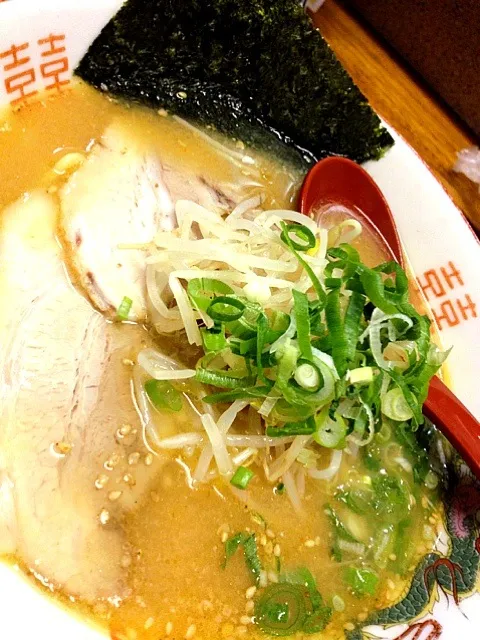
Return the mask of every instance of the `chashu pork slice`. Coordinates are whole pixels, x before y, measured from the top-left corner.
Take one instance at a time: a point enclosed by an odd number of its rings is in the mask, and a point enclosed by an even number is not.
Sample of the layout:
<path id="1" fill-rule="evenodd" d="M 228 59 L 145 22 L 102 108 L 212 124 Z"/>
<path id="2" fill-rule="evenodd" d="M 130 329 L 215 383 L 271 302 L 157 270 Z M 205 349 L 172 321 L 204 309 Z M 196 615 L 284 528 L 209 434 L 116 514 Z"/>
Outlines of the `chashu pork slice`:
<path id="1" fill-rule="evenodd" d="M 133 301 L 129 320 L 144 321 L 147 311 L 145 289 L 145 254 L 144 250 L 119 248 L 123 244 L 147 243 L 153 240 L 158 230 L 169 230 L 176 227 L 175 204 L 178 199 L 190 199 L 210 209 L 223 211 L 233 205 L 233 200 L 218 187 L 211 186 L 203 177 L 176 170 L 163 163 L 155 152 L 119 122 L 113 122 L 94 146 L 83 164 L 71 176 L 60 192 L 61 214 L 60 226 L 74 273 L 74 277 L 85 289 L 96 308 L 108 315 L 113 316 L 125 296 Z"/>
<path id="2" fill-rule="evenodd" d="M 42 191 L 8 207 L 0 219 L 0 437 L 0 552 L 17 554 L 35 575 L 52 585 L 86 600 L 123 597 L 126 593 L 126 569 L 129 547 L 122 528 L 122 521 L 127 511 L 135 507 L 164 461 L 156 457 L 151 464 L 141 464 L 147 454 L 142 439 L 141 426 L 131 398 L 131 367 L 127 361 L 145 342 L 145 331 L 134 325 L 108 323 L 69 282 L 62 260 L 63 253 L 55 234 L 58 211 L 57 203 Z M 139 465 L 131 466 L 132 454 Z"/>

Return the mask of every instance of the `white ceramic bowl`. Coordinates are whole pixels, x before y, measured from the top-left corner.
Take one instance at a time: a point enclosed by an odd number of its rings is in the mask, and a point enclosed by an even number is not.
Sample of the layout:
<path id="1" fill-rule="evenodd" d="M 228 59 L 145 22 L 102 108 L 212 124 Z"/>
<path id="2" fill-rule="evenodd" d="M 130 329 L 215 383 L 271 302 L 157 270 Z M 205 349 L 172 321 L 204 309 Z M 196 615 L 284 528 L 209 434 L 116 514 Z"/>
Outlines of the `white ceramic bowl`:
<path id="1" fill-rule="evenodd" d="M 449 362 L 452 385 L 457 394 L 476 416 L 480 418 L 480 394 L 477 389 L 480 369 L 480 244 L 462 215 L 417 155 L 395 132 L 396 144 L 381 161 L 368 163 L 366 167 L 382 189 L 390 205 L 414 273 L 427 298 L 440 326 L 440 334 L 445 347 L 454 346 Z M 29 59 L 13 71 L 4 68 L 12 60 L 7 57 L 0 60 L 0 106 L 20 97 L 19 80 L 11 79 L 12 75 L 24 71 L 24 79 L 32 81 L 22 89 L 26 92 L 40 90 L 52 83 L 51 69 L 61 69 L 59 80 L 68 80 L 87 47 L 121 4 L 121 0 L 47 0 L 40 3 L 23 0 L 0 3 L 0 52 L 7 52 L 14 46 L 26 45 L 21 54 Z M 89 628 L 35 590 L 19 573 L 0 564 L 1 623 L 3 636 L 12 640 L 40 637 L 52 640 L 93 640 L 104 636 L 97 631 Z M 411 626 L 404 640 L 435 640 L 441 636 L 442 640 L 477 640 L 480 630 L 480 596 L 476 594 L 463 600 L 459 608 L 437 588 L 438 600 L 431 605 L 430 612 L 423 612 L 417 624 L 427 623 L 423 626 Z M 47 58 L 41 56 L 47 45 L 39 43 L 51 35 L 63 37 L 55 45 L 66 49 L 47 59 L 57 60 L 57 67 L 43 67 Z M 407 623 L 384 629 L 377 627 L 368 629 L 374 638 L 398 638 L 408 627 Z"/>

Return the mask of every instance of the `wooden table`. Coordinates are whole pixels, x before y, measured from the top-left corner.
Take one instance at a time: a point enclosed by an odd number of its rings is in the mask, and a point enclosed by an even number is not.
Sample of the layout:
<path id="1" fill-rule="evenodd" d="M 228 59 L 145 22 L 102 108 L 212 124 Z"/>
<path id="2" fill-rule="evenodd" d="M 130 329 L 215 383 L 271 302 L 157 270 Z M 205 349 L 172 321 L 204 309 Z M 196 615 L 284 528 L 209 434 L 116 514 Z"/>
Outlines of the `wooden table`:
<path id="1" fill-rule="evenodd" d="M 480 196 L 477 186 L 463 175 L 456 173 L 451 169 L 456 160 L 456 151 L 479 143 L 446 105 L 426 87 L 424 82 L 412 71 L 408 69 L 386 43 L 376 36 L 366 24 L 343 5 L 340 0 L 327 0 L 314 17 L 315 24 L 379 115 L 404 137 L 428 165 L 450 196 L 475 227 L 480 231 Z"/>

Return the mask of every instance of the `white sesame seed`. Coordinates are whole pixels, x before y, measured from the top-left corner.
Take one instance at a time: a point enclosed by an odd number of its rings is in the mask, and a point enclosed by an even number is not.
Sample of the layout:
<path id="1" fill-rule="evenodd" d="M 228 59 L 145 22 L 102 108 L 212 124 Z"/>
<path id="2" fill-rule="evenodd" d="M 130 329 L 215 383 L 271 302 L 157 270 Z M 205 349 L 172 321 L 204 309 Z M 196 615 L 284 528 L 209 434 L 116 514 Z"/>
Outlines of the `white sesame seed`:
<path id="1" fill-rule="evenodd" d="M 271 539 L 275 538 L 275 534 L 271 529 L 267 529 L 265 533 L 266 533 L 267 537 L 271 538 Z"/>
<path id="2" fill-rule="evenodd" d="M 255 594 L 257 589 L 256 586 L 252 586 L 247 589 L 245 594 L 247 599 L 252 599 Z"/>
<path id="3" fill-rule="evenodd" d="M 185 640 L 190 640 L 195 635 L 196 631 L 196 626 L 195 624 L 191 624 L 188 628 L 185 634 Z"/>
<path id="4" fill-rule="evenodd" d="M 348 631 L 353 631 L 355 629 L 355 625 L 354 624 L 349 622 L 344 625 L 344 629 Z"/>
<path id="5" fill-rule="evenodd" d="M 152 627 L 154 623 L 154 619 L 153 617 L 149 617 L 146 621 L 144 625 L 144 628 L 147 630 Z"/>
<path id="6" fill-rule="evenodd" d="M 315 544 L 318 546 L 320 546 L 321 543 L 321 539 L 318 535 L 315 539 Z"/>
<path id="7" fill-rule="evenodd" d="M 138 462 L 140 458 L 140 453 L 136 452 L 132 452 L 128 457 L 128 464 L 131 465 L 136 465 Z"/>
<path id="8" fill-rule="evenodd" d="M 273 543 L 270 541 L 269 540 L 265 546 L 265 553 L 268 555 L 272 555 L 273 551 Z"/>
<path id="9" fill-rule="evenodd" d="M 262 534 L 260 537 L 260 544 L 261 546 L 265 546 L 267 543 L 267 539 L 265 534 Z"/>
<path id="10" fill-rule="evenodd" d="M 121 496 L 122 495 L 122 491 L 111 491 L 108 495 L 108 497 L 110 501 L 114 501 L 118 500 Z"/>
<path id="11" fill-rule="evenodd" d="M 184 91 L 178 91 L 177 94 L 176 94 L 179 99 L 186 99 L 187 97 L 187 93 Z"/>
<path id="12" fill-rule="evenodd" d="M 389 589 L 394 590 L 395 588 L 395 584 L 392 579 L 389 578 L 387 581 L 387 585 Z"/>
<path id="13" fill-rule="evenodd" d="M 223 531 L 221 535 L 221 539 L 222 543 L 226 542 L 228 538 L 228 533 L 225 531 Z"/>
<path id="14" fill-rule="evenodd" d="M 149 466 L 152 465 L 153 461 L 153 455 L 150 453 L 149 453 L 145 456 L 144 461 L 145 465 Z"/>
<path id="15" fill-rule="evenodd" d="M 261 570 L 259 576 L 259 586 L 262 587 L 266 587 L 268 584 L 268 576 L 266 571 L 265 570 Z"/>
<path id="16" fill-rule="evenodd" d="M 280 557 L 281 553 L 281 548 L 279 544 L 276 544 L 273 549 L 274 556 L 279 557 Z"/>
<path id="17" fill-rule="evenodd" d="M 168 636 L 172 633 L 173 629 L 173 623 L 170 621 L 166 623 L 165 630 L 166 635 Z"/>
<path id="18" fill-rule="evenodd" d="M 95 487 L 99 490 L 104 488 L 108 482 L 109 478 L 106 474 L 100 474 L 95 481 Z"/>
<path id="19" fill-rule="evenodd" d="M 135 364 L 133 360 L 126 358 L 124 358 L 122 362 L 123 362 L 124 365 L 129 366 L 134 366 L 134 364 Z"/>
<path id="20" fill-rule="evenodd" d="M 268 580 L 273 583 L 277 583 L 279 582 L 279 578 L 277 572 L 273 571 L 269 571 L 268 574 Z"/>
<path id="21" fill-rule="evenodd" d="M 109 513 L 106 509 L 102 509 L 99 516 L 100 523 L 105 526 L 108 522 L 110 518 L 110 514 Z"/>
<path id="22" fill-rule="evenodd" d="M 129 424 L 125 424 L 120 427 L 119 431 L 121 434 L 121 435 L 125 436 L 129 435 L 132 431 L 132 426 Z"/>
<path id="23" fill-rule="evenodd" d="M 116 466 L 117 466 L 120 461 L 120 455 L 117 453 L 113 453 L 110 457 L 104 464 L 105 470 L 106 468 L 109 472 L 110 471 Z"/>
<path id="24" fill-rule="evenodd" d="M 247 600 L 245 608 L 246 613 L 248 614 L 253 612 L 255 605 L 254 601 L 252 600 Z"/>
<path id="25" fill-rule="evenodd" d="M 240 621 L 241 624 L 244 625 L 248 625 L 252 623 L 252 618 L 249 616 L 241 616 Z"/>
<path id="26" fill-rule="evenodd" d="M 163 108 L 162 108 L 157 111 L 158 115 L 163 116 L 161 117 L 166 117 L 168 116 L 168 112 Z"/>
<path id="27" fill-rule="evenodd" d="M 128 473 L 123 476 L 123 481 L 127 484 L 131 486 L 134 486 L 136 483 L 135 478 L 129 473 Z"/>
<path id="28" fill-rule="evenodd" d="M 305 541 L 304 546 L 308 548 L 312 548 L 315 547 L 315 541 L 312 539 L 310 539 Z"/>

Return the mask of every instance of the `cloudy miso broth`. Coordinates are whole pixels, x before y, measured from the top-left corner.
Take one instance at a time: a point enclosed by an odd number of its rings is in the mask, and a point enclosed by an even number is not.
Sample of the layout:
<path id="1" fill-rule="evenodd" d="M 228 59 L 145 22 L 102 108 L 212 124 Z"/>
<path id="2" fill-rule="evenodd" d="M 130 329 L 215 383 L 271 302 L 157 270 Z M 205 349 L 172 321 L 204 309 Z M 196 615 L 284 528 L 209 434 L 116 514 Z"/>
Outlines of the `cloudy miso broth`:
<path id="1" fill-rule="evenodd" d="M 218 390 L 212 383 L 222 366 L 233 372 L 226 390 L 239 389 L 238 378 L 251 376 L 238 353 L 248 353 L 260 319 L 239 329 L 238 308 L 254 310 L 278 299 L 278 310 L 260 313 L 274 333 L 265 347 L 286 331 L 285 317 L 293 312 L 278 282 L 308 290 L 308 280 L 296 263 L 286 275 L 280 272 L 285 259 L 280 236 L 266 219 L 265 250 L 255 235 L 263 209 L 292 209 L 302 177 L 296 168 L 246 147 L 241 140 L 223 140 L 212 130 L 199 130 L 166 114 L 113 101 L 77 81 L 64 92 L 0 115 L 1 232 L 9 243 L 20 241 L 19 267 L 33 274 L 47 261 L 55 289 L 26 299 L 19 329 L 5 321 L 5 385 L 17 389 L 11 379 L 19 371 L 18 394 L 0 417 L 6 478 L 10 478 L 20 519 L 2 544 L 2 552 L 68 608 L 108 631 L 115 640 L 257 638 L 273 636 L 296 606 L 275 600 L 283 585 L 305 610 L 291 629 L 295 637 L 340 638 L 374 611 L 397 600 L 420 557 L 434 547 L 440 523 L 436 482 L 426 450 L 433 433 L 421 427 L 421 445 L 409 428 L 410 413 L 402 406 L 404 419 L 384 417 L 370 432 L 354 394 L 333 400 L 331 416 L 318 410 L 317 425 L 329 423 L 321 446 L 302 430 L 265 444 L 265 429 L 303 421 L 275 399 L 265 418 L 257 412 L 266 398 L 240 406 L 227 428 L 228 461 L 241 475 L 221 472 L 223 448 L 207 451 L 217 432 L 208 430 L 210 418 L 217 427 L 231 403 L 224 398 L 205 409 L 204 396 Z M 234 210 L 240 222 L 232 222 L 232 242 L 249 232 L 248 250 L 240 254 L 237 272 L 248 259 L 279 261 L 278 272 L 270 272 L 268 295 L 244 281 L 213 292 L 243 299 L 225 304 L 210 323 L 203 305 L 213 286 L 204 274 L 200 293 L 181 285 L 196 302 L 203 343 L 190 344 L 175 306 L 175 282 L 161 274 L 163 250 L 178 271 L 185 270 L 181 244 L 194 255 L 193 243 L 206 241 L 208 234 L 228 234 L 218 221 Z M 27 456 L 47 472 L 38 482 L 39 506 L 33 525 L 28 520 L 33 505 L 19 492 L 38 489 L 26 481 L 14 431 L 17 411 L 24 435 L 34 428 Z M 168 214 L 157 214 L 163 199 L 190 200 L 213 212 L 193 221 L 188 233 L 174 231 Z M 331 350 L 313 306 L 309 320 L 314 347 L 329 356 L 312 369 L 327 385 Z M 355 354 L 355 370 L 372 369 L 358 384 L 367 391 L 378 377 L 369 349 Z M 353 242 L 369 266 L 383 259 L 374 240 L 365 233 Z M 282 351 L 261 365 L 255 352 L 249 367 L 264 368 L 263 377 L 275 387 Z M 195 270 L 220 268 L 228 260 L 212 244 Z M 143 290 L 145 275 L 164 295 L 139 305 L 129 291 Z M 397 324 L 396 352 L 412 355 L 416 337 Z M 148 373 L 159 368 L 186 371 L 185 376 L 153 386 Z M 51 540 L 51 551 L 21 539 L 22 527 L 40 527 L 39 539 Z M 21 404 L 35 406 L 28 393 L 45 393 L 44 424 Z M 8 294 L 12 281 L 23 298 L 31 279 L 17 279 L 12 269 L 0 283 Z M 214 362 L 214 377 L 193 382 L 189 372 Z M 228 338 L 240 340 L 226 363 L 218 364 Z M 69 510 L 49 532 L 45 521 L 61 507 Z M 321 234 L 307 257 L 313 263 L 329 234 Z M 43 511 L 43 487 L 50 482 L 62 499 L 49 496 Z M 284 472 L 277 474 L 293 445 L 301 445 Z M 198 210 L 190 204 L 176 220 L 183 223 Z M 246 200 L 253 202 L 250 216 L 235 207 Z M 147 352 L 148 364 L 141 370 L 139 354 Z M 388 380 L 371 394 L 388 393 Z M 56 364 L 56 340 L 64 358 Z M 123 220 L 121 212 L 126 201 L 131 208 Z M 29 256 L 38 254 L 38 263 L 28 265 Z M 252 261 L 251 273 L 264 271 Z M 345 430 L 333 444 L 336 428 Z M 41 339 L 52 329 L 46 348 Z M 123 262 L 123 251 L 136 260 Z M 110 173 L 119 166 L 118 179 Z"/>

